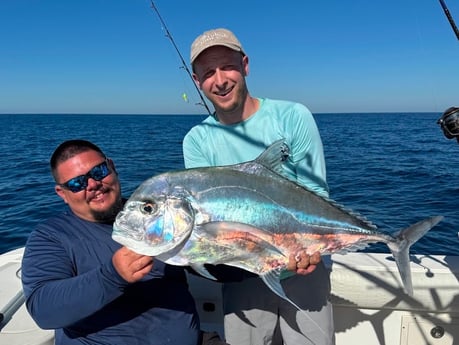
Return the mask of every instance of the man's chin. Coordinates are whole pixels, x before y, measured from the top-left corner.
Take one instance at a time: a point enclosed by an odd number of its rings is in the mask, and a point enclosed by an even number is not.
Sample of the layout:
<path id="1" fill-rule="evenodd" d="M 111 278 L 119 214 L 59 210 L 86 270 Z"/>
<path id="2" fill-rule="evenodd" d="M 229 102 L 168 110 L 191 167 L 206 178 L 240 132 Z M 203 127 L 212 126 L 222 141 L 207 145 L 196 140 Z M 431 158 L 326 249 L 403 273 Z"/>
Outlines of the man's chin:
<path id="1" fill-rule="evenodd" d="M 118 212 L 122 210 L 123 205 L 121 200 L 117 200 L 119 201 L 114 202 L 112 206 L 106 209 L 102 210 L 92 210 L 92 215 L 94 219 L 98 222 L 108 223 L 112 223 L 115 219 Z"/>

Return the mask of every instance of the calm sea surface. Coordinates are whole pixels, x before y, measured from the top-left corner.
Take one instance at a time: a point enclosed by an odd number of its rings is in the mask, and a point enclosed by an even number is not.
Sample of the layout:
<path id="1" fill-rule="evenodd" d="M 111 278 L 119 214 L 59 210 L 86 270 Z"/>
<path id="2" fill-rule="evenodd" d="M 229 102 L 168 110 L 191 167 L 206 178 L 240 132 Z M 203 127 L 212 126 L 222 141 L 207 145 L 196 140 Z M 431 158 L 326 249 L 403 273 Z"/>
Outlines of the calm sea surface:
<path id="1" fill-rule="evenodd" d="M 459 243 L 459 145 L 454 141 L 445 139 L 436 123 L 439 113 L 400 113 L 396 114 L 319 114 L 315 115 L 323 139 L 327 165 L 327 172 L 331 197 L 351 209 L 364 215 L 381 229 L 388 232 L 398 230 L 426 217 L 434 215 L 443 215 L 446 219 L 413 246 L 412 253 L 458 255 Z M 49 157 L 58 144 L 67 139 L 80 138 L 91 140 L 98 145 L 114 160 L 122 182 L 124 195 L 128 197 L 140 183 L 152 175 L 165 171 L 183 168 L 181 148 L 182 138 L 191 127 L 202 120 L 204 116 L 170 115 L 0 115 L 0 161 L 2 169 L 0 175 L 0 254 L 24 245 L 28 235 L 37 224 L 65 207 L 60 198 L 55 194 L 48 166 Z M 371 251 L 388 251 L 384 246 L 372 246 Z"/>

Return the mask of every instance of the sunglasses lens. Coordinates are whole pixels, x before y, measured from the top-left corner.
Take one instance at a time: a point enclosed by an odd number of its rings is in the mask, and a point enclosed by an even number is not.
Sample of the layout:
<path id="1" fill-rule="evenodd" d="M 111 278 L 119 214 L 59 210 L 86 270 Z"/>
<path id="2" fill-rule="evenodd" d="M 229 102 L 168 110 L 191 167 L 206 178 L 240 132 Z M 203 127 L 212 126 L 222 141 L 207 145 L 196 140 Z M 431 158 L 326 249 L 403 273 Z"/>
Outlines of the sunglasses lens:
<path id="1" fill-rule="evenodd" d="M 79 176 L 70 180 L 64 184 L 64 186 L 74 193 L 78 192 L 86 188 L 87 184 L 87 180 L 86 176 Z"/>
<path id="2" fill-rule="evenodd" d="M 109 175 L 110 171 L 106 162 L 103 163 L 95 167 L 88 173 L 89 177 L 90 177 L 97 181 L 101 181 L 104 178 Z"/>
<path id="3" fill-rule="evenodd" d="M 110 174 L 111 172 L 106 161 L 94 167 L 85 175 L 81 175 L 71 179 L 62 185 L 64 187 L 68 189 L 72 192 L 75 193 L 79 192 L 83 190 L 87 187 L 88 183 L 88 179 L 91 178 L 97 181 L 100 181 Z"/>

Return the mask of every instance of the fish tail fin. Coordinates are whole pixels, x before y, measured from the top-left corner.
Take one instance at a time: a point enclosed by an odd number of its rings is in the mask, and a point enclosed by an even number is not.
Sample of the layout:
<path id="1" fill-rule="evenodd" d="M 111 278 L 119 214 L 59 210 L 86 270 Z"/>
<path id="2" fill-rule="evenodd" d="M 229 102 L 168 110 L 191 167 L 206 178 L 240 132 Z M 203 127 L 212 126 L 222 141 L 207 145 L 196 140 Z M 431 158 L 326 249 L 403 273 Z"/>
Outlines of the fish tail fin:
<path id="1" fill-rule="evenodd" d="M 307 317 L 309 321 L 317 327 L 328 340 L 330 334 L 327 334 L 321 326 L 316 322 L 294 302 L 289 298 L 286 295 L 280 282 L 280 270 L 273 270 L 259 276 L 267 286 L 277 295 L 290 303 L 300 311 L 300 312 Z M 313 340 L 309 338 L 304 334 L 308 339 L 311 343 L 315 344 Z"/>
<path id="2" fill-rule="evenodd" d="M 397 265 L 399 272 L 405 291 L 409 296 L 413 296 L 413 291 L 409 253 L 410 247 L 415 243 L 444 218 L 441 216 L 435 216 L 416 223 L 400 231 L 396 236 L 396 241 L 389 243 L 388 244 Z"/>

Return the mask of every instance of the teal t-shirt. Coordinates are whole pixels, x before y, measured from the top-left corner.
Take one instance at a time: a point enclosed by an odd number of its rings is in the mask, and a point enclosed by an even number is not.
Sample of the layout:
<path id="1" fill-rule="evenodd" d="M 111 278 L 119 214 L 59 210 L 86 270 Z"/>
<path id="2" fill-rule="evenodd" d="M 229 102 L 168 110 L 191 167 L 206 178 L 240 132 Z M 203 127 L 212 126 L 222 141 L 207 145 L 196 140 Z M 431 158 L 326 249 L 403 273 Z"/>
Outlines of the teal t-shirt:
<path id="1" fill-rule="evenodd" d="M 267 99 L 260 99 L 260 109 L 246 120 L 232 125 L 221 124 L 215 117 L 210 116 L 189 131 L 183 141 L 183 153 L 186 168 L 229 165 L 252 160 L 259 156 L 269 145 L 280 139 L 284 139 L 290 149 L 290 158 L 284 166 L 286 176 L 300 184 L 307 187 L 324 196 L 328 196 L 328 186 L 326 182 L 326 169 L 322 143 L 318 129 L 312 114 L 304 105 L 292 102 Z"/>

